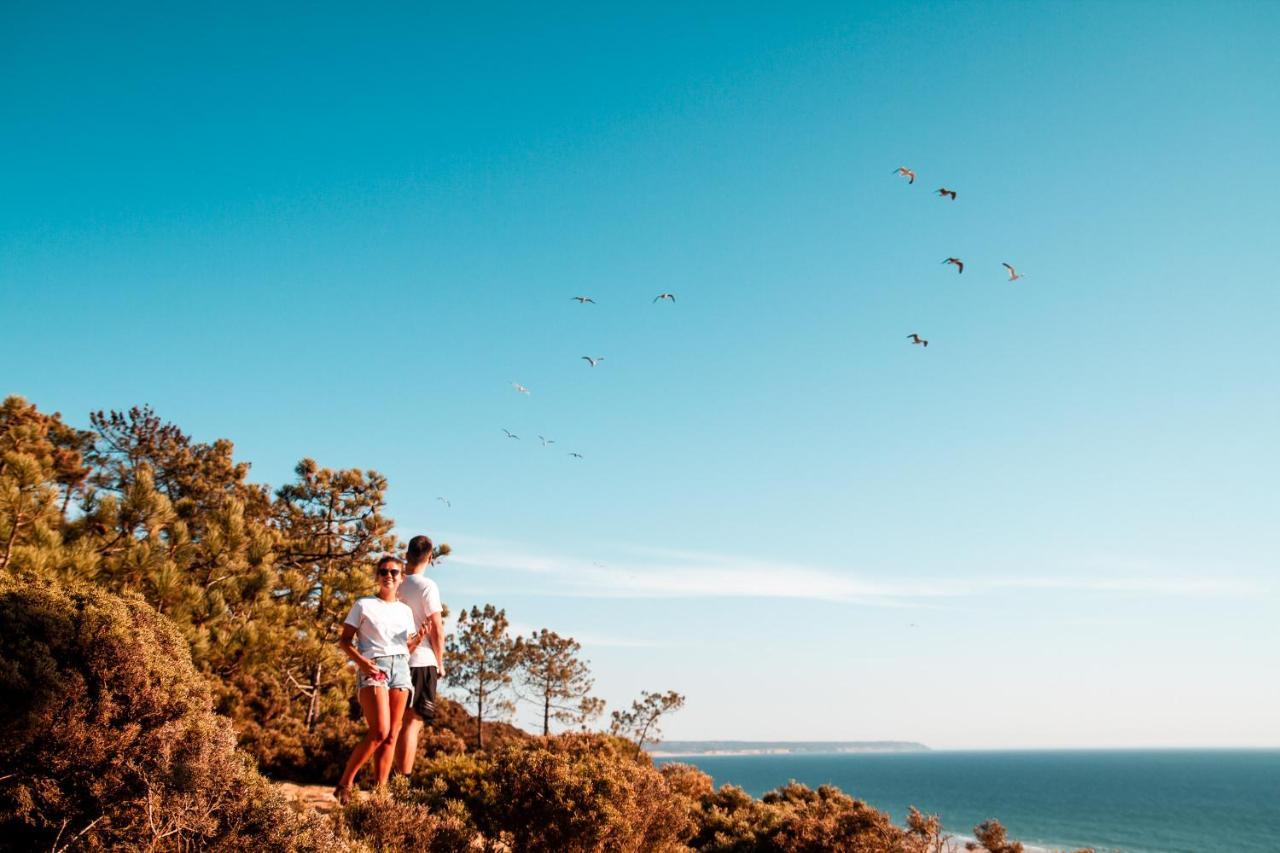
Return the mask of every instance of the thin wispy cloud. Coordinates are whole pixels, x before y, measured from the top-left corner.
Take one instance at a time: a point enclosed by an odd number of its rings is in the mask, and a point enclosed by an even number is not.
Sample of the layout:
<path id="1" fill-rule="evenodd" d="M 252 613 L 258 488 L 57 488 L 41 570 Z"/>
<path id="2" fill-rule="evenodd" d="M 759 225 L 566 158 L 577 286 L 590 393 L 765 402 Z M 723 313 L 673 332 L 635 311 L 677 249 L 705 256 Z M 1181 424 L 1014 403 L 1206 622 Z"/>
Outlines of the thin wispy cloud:
<path id="1" fill-rule="evenodd" d="M 921 578 L 886 581 L 859 576 L 856 572 L 796 563 L 783 563 L 709 553 L 659 549 L 626 549 L 624 559 L 592 560 L 572 555 L 555 555 L 509 542 L 468 538 L 461 541 L 453 561 L 474 568 L 536 575 L 535 594 L 611 598 L 749 598 L 826 600 L 880 606 L 918 606 L 1001 591 L 1044 590 L 1184 596 L 1246 594 L 1257 589 L 1257 584 L 1248 580 L 1223 577 L 1170 576 L 1146 574 L 1127 576 L 1072 575 L 1006 576 L 996 575 L 949 579 Z"/>
<path id="2" fill-rule="evenodd" d="M 555 631 L 562 636 L 572 637 L 585 648 L 600 647 L 623 648 L 654 648 L 665 644 L 650 639 L 624 636 L 588 630 L 574 630 L 567 628 Z M 528 623 L 512 621 L 509 628 L 513 635 L 530 636 L 536 633 L 540 628 Z"/>
<path id="3" fill-rule="evenodd" d="M 631 637 L 589 630 L 575 630 L 570 627 L 556 629 L 559 635 L 571 637 L 581 644 L 586 650 L 595 647 L 622 648 L 656 648 L 667 644 L 655 640 L 641 637 Z M 513 636 L 531 636 L 543 627 L 520 621 L 508 620 L 508 631 Z M 457 613 L 453 612 L 444 620 L 446 636 L 457 632 Z"/>

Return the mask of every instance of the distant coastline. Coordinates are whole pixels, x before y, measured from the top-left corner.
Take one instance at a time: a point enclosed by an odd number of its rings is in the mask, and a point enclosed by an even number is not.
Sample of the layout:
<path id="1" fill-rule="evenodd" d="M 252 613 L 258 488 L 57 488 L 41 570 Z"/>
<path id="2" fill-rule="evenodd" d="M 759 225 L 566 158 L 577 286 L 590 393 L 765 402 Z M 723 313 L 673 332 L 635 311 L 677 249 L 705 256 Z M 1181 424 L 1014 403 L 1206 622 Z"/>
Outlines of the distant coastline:
<path id="1" fill-rule="evenodd" d="M 929 747 L 917 742 L 894 741 L 663 741 L 646 747 L 646 751 L 654 758 L 706 756 L 786 755 L 793 754 L 884 753 L 931 751 Z"/>

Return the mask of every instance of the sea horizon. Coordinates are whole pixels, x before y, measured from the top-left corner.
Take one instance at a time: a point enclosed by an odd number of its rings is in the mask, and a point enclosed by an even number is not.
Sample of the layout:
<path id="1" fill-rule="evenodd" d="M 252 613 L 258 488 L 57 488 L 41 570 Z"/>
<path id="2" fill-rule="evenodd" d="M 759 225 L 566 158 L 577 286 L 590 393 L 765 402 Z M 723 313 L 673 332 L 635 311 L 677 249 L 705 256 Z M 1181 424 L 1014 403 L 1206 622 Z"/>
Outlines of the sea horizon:
<path id="1" fill-rule="evenodd" d="M 910 806 L 940 817 L 947 832 L 958 839 L 972 837 L 974 825 L 995 817 L 1030 850 L 1074 850 L 1091 846 L 1098 853 L 1237 853 L 1274 850 L 1274 840 L 1280 837 L 1280 817 L 1272 806 L 1280 795 L 1280 748 L 1167 748 L 1109 749 L 937 750 L 890 752 L 654 756 L 655 764 L 690 763 L 711 776 L 715 785 L 734 784 L 757 798 L 793 780 L 814 788 L 828 783 L 888 814 L 901 825 Z"/>
<path id="2" fill-rule="evenodd" d="M 644 746 L 650 757 L 659 758 L 699 755 L 758 755 L 777 754 L 785 748 L 828 744 L 833 745 L 912 744 L 914 748 L 833 749 L 828 752 L 817 749 L 804 750 L 805 754 L 848 754 L 860 751 L 874 753 L 913 752 L 950 753 L 983 753 L 1126 752 L 1257 752 L 1280 751 L 1280 745 L 1246 746 L 1016 746 L 990 747 L 937 747 L 917 741 L 764 741 L 737 740 L 715 741 L 682 740 L 678 741 L 662 741 Z M 745 747 L 740 752 L 728 749 L 706 750 L 672 750 L 664 748 L 670 743 L 689 745 L 708 743 L 741 744 Z M 760 745 L 754 749 L 747 745 Z"/>

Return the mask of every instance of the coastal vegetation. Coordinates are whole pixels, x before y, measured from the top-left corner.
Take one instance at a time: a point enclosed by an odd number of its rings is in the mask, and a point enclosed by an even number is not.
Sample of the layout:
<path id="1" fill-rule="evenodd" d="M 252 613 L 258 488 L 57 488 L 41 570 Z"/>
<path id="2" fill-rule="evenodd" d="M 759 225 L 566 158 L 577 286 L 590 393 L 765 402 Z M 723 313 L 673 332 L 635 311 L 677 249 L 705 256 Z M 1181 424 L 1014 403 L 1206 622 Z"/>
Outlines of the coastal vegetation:
<path id="1" fill-rule="evenodd" d="M 584 851 L 889 851 L 939 853 L 951 844 L 936 818 L 912 811 L 904 826 L 835 788 L 789 784 L 758 799 L 684 764 L 655 765 L 641 747 L 658 737 L 661 721 L 685 702 L 677 692 L 645 692 L 630 708 L 612 712 L 610 731 L 550 734 L 551 722 L 582 730 L 603 711 L 578 643 L 547 630 L 511 638 L 505 613 L 489 604 L 462 610 L 449 645 L 451 688 L 463 702 L 442 701 L 414 774 L 328 815 L 291 808 L 268 778 L 331 783 L 362 728 L 353 709 L 354 676 L 334 643 L 338 623 L 353 600 L 369 591 L 371 558 L 399 547 L 383 503 L 388 481 L 375 471 L 326 469 L 304 458 L 291 482 L 275 490 L 252 482 L 229 441 L 199 443 L 146 408 L 92 414 L 84 430 L 13 396 L 0 405 L 0 697 L 0 839 L 17 849 L 144 849 Z M 543 735 L 536 738 L 505 721 L 518 698 L 539 708 Z M 1021 850 L 994 821 L 976 829 L 978 849 L 1007 853 Z"/>

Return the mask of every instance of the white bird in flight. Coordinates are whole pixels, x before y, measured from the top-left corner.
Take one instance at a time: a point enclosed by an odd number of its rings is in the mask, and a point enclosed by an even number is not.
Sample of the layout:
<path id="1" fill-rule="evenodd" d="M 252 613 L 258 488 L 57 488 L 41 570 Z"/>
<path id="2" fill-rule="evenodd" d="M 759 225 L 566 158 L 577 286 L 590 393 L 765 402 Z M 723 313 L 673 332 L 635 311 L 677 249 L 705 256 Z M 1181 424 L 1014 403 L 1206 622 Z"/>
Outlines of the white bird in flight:
<path id="1" fill-rule="evenodd" d="M 655 303 L 661 300 L 668 300 L 674 303 L 675 299 L 676 299 L 675 294 L 668 292 L 664 292 L 655 297 L 653 301 Z"/>
<path id="2" fill-rule="evenodd" d="M 912 170 L 904 166 L 901 166 L 893 173 L 908 178 L 909 184 L 913 184 L 917 174 Z"/>
<path id="3" fill-rule="evenodd" d="M 585 296 L 575 296 L 570 298 L 577 301 L 581 304 L 597 304 L 593 298 Z"/>
<path id="4" fill-rule="evenodd" d="M 542 443 L 542 446 L 545 447 L 550 444 L 554 444 L 556 442 L 552 439 L 548 439 L 541 435 L 538 435 L 538 437 Z"/>
<path id="5" fill-rule="evenodd" d="M 437 500 L 445 504 L 446 507 L 451 507 L 451 502 L 446 498 L 442 496 L 437 496 Z"/>
<path id="6" fill-rule="evenodd" d="M 569 452 L 568 455 L 575 458 L 579 459 L 583 458 L 582 454 L 575 452 Z"/>
<path id="7" fill-rule="evenodd" d="M 527 395 L 531 394 L 531 391 L 527 387 L 515 382 L 512 382 L 512 387 L 519 393 Z"/>
<path id="8" fill-rule="evenodd" d="M 582 359 L 587 361 L 591 367 L 595 367 L 599 362 L 604 360 L 603 356 L 594 358 L 587 356 L 581 356 Z"/>
<path id="9" fill-rule="evenodd" d="M 922 339 L 917 333 L 912 333 L 906 337 L 908 337 L 913 345 L 921 345 L 927 348 L 929 342 L 925 339 Z"/>
<path id="10" fill-rule="evenodd" d="M 502 430 L 507 437 L 518 440 L 519 436 L 512 433 L 508 429 L 503 428 Z"/>
<path id="11" fill-rule="evenodd" d="M 1009 276 L 1008 281 L 1015 281 L 1024 276 L 1017 272 L 1013 266 L 1007 263 L 1002 262 L 1002 266 L 1004 266 L 1008 272 Z"/>

